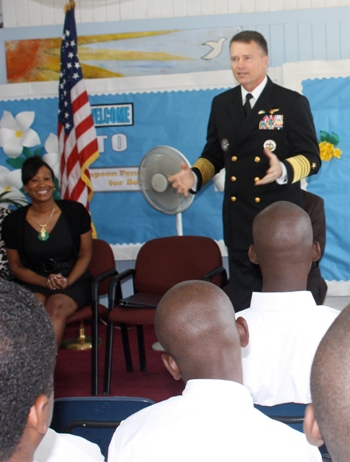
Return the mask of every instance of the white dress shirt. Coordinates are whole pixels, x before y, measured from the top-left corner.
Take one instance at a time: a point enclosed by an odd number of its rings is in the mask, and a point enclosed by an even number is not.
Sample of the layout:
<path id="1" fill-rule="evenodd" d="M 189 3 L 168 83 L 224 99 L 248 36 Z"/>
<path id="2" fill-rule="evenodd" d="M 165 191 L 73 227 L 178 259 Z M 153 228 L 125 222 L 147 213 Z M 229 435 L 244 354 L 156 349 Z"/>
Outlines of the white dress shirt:
<path id="1" fill-rule="evenodd" d="M 253 293 L 250 307 L 237 313 L 236 318 L 241 317 L 245 318 L 248 324 L 249 334 L 249 344 L 242 351 L 243 377 L 244 384 L 249 390 L 255 403 L 268 406 L 286 402 L 311 403 L 310 382 L 311 366 L 318 344 L 330 325 L 339 314 L 339 310 L 316 304 L 310 291 L 296 291 L 296 292 L 260 293 Z"/>
<path id="2" fill-rule="evenodd" d="M 37 449 L 34 455 L 34 462 L 104 462 L 105 458 L 101 453 L 99 446 L 81 437 L 64 433 L 58 433 L 51 429 L 49 429 Z"/>
<path id="3" fill-rule="evenodd" d="M 255 462 L 259 461 L 280 462 L 294 462 L 321 461 L 321 456 L 317 448 L 308 444 L 305 435 L 279 422 L 272 420 L 254 408 L 252 400 L 246 388 L 239 384 L 231 381 L 208 379 L 197 379 L 188 381 L 185 389 L 181 395 L 153 405 L 134 414 L 125 420 L 116 431 L 109 447 L 108 462 L 169 462 L 190 461 L 211 462 L 215 461 L 226 462 Z"/>

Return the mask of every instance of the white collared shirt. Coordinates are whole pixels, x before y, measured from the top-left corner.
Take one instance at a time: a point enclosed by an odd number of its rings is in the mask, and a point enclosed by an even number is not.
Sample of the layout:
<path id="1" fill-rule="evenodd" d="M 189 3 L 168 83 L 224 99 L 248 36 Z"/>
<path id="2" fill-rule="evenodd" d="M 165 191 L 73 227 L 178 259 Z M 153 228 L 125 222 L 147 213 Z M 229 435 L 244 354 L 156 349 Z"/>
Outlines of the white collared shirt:
<path id="1" fill-rule="evenodd" d="M 267 76 L 265 76 L 264 80 L 252 91 L 248 92 L 243 86 L 241 86 L 242 100 L 242 104 L 244 105 L 246 100 L 246 96 L 249 92 L 253 97 L 249 101 L 252 108 L 253 108 L 257 100 L 261 94 L 265 87 L 267 83 Z"/>
<path id="2" fill-rule="evenodd" d="M 217 461 L 226 462 L 238 461 L 243 462 L 261 461 L 278 462 L 321 462 L 321 457 L 317 448 L 307 443 L 305 435 L 279 422 L 272 420 L 254 408 L 252 400 L 247 390 L 240 384 L 229 380 L 207 379 L 194 379 L 188 381 L 182 394 L 152 405 L 132 415 L 123 421 L 112 437 L 108 454 L 108 462 L 178 462 L 179 460 L 209 462 Z"/>
<path id="3" fill-rule="evenodd" d="M 340 311 L 323 305 L 316 304 L 310 291 L 296 291 L 294 292 L 253 292 L 250 307 L 237 313 L 235 318 L 242 317 L 247 321 L 249 333 L 249 343 L 242 350 L 243 382 L 252 395 L 254 403 L 269 406 L 286 402 L 311 403 L 310 380 L 310 375 L 313 358 L 320 341 L 325 333 Z"/>
<path id="4" fill-rule="evenodd" d="M 34 462 L 78 462 L 82 461 L 87 462 L 104 462 L 105 458 L 101 453 L 99 446 L 81 437 L 75 435 L 63 433 L 56 433 L 53 429 L 49 428 L 43 439 L 36 450 L 34 457 Z"/>

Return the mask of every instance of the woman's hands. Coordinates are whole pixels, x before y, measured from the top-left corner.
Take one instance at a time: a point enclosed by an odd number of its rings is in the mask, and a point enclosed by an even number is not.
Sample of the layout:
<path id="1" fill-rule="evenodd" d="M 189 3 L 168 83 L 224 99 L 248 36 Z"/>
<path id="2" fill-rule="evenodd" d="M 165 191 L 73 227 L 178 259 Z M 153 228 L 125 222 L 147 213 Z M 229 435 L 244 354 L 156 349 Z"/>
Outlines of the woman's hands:
<path id="1" fill-rule="evenodd" d="M 46 283 L 47 287 L 51 289 L 52 290 L 57 290 L 64 289 L 68 287 L 69 287 L 69 282 L 68 278 L 64 277 L 59 273 L 60 274 L 52 274 L 48 276 Z"/>

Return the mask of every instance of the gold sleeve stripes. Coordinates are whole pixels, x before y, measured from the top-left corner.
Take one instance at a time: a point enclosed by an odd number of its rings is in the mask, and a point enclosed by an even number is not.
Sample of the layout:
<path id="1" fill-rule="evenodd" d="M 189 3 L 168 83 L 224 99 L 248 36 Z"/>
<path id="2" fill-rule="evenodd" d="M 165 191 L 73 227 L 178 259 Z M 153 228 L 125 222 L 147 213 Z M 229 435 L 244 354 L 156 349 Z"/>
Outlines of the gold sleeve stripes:
<path id="1" fill-rule="evenodd" d="M 212 163 L 209 160 L 202 158 L 197 159 L 197 160 L 192 167 L 198 168 L 201 174 L 202 178 L 202 185 L 206 184 L 215 174 L 215 169 Z"/>
<path id="2" fill-rule="evenodd" d="M 293 169 L 294 174 L 292 183 L 298 182 L 302 179 L 307 177 L 310 173 L 311 168 L 309 160 L 304 156 L 302 155 L 298 155 L 287 159 L 285 160 L 290 163 Z"/>

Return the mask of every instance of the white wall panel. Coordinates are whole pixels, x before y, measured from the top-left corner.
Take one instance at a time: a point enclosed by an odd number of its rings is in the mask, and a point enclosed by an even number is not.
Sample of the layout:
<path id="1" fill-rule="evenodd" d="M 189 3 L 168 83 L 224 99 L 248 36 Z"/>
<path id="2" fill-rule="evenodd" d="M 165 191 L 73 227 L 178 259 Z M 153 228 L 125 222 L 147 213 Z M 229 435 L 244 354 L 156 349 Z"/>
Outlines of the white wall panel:
<path id="1" fill-rule="evenodd" d="M 128 1 L 122 0 L 120 2 L 120 19 L 123 20 L 130 20 L 134 19 L 133 2 L 134 1 L 126 0 Z"/>
<path id="2" fill-rule="evenodd" d="M 91 22 L 104 22 L 108 21 L 107 13 L 106 8 L 106 4 L 101 2 L 101 0 L 93 0 L 92 4 L 93 17 L 93 21 Z"/>
<path id="3" fill-rule="evenodd" d="M 281 6 L 282 4 L 284 8 L 284 2 L 283 2 L 280 0 L 270 0 L 268 1 L 269 5 L 269 10 L 272 11 L 279 11 L 281 10 Z"/>
<path id="4" fill-rule="evenodd" d="M 173 0 L 161 0 L 160 7 L 160 17 L 162 18 L 166 18 L 173 17 L 174 15 L 174 9 Z"/>
<path id="5" fill-rule="evenodd" d="M 311 0 L 311 7 L 314 8 L 325 8 L 326 4 L 326 0 Z"/>
<path id="6" fill-rule="evenodd" d="M 187 15 L 187 0 L 177 0 L 173 2 L 173 9 L 174 17 L 186 17 Z"/>
<path id="7" fill-rule="evenodd" d="M 242 13 L 246 13 L 255 12 L 256 10 L 256 4 L 255 0 L 246 0 L 242 2 Z"/>
<path id="8" fill-rule="evenodd" d="M 89 23 L 94 22 L 93 5 L 93 0 L 80 0 L 78 5 L 78 3 L 76 3 L 75 14 L 77 23 L 78 21 L 78 16 L 79 18 L 79 22 L 84 23 Z"/>
<path id="9" fill-rule="evenodd" d="M 187 9 L 187 15 L 190 16 L 199 16 L 202 14 L 201 7 L 201 1 L 199 0 L 193 0 L 190 2 L 188 2 Z"/>
<path id="10" fill-rule="evenodd" d="M 215 1 L 213 7 L 214 5 L 214 10 L 213 14 L 227 14 L 228 12 L 228 6 L 229 0 L 218 0 L 220 1 Z"/>
<path id="11" fill-rule="evenodd" d="M 133 9 L 134 13 L 133 18 L 136 19 L 143 19 L 148 17 L 147 12 L 147 0 L 134 0 L 133 3 Z"/>
<path id="12" fill-rule="evenodd" d="M 311 0 L 298 0 L 297 3 L 297 9 L 308 9 L 312 7 L 312 3 Z"/>
<path id="13" fill-rule="evenodd" d="M 39 3 L 35 3 L 33 2 L 28 9 L 28 25 L 30 26 L 41 25 L 43 24 L 42 19 L 42 11 L 41 4 Z"/>
<path id="14" fill-rule="evenodd" d="M 16 22 L 16 26 L 22 27 L 27 26 L 29 26 L 28 18 L 29 16 L 28 8 L 29 6 L 27 1 L 25 0 L 16 0 L 15 7 Z"/>
<path id="15" fill-rule="evenodd" d="M 298 9 L 298 1 L 296 0 L 284 0 L 283 3 L 283 10 L 294 10 Z"/>
<path id="16" fill-rule="evenodd" d="M 229 0 L 228 5 L 228 11 L 226 11 L 230 14 L 238 14 L 242 12 L 242 3 L 246 0 Z"/>
<path id="17" fill-rule="evenodd" d="M 270 11 L 270 0 L 261 0 L 257 2 L 256 1 L 255 11 L 257 12 L 261 12 Z"/>
<path id="18" fill-rule="evenodd" d="M 149 19 L 183 17 L 251 13 L 304 10 L 314 8 L 332 8 L 350 6 L 350 0 L 76 0 L 76 23 L 89 23 L 94 22 L 99 23 L 109 21 Z M 63 7 L 67 0 L 3 0 L 3 11 L 4 27 L 16 27 L 60 24 L 63 19 Z"/>
<path id="19" fill-rule="evenodd" d="M 39 24 L 43 25 L 44 24 L 54 24 L 54 5 L 53 0 L 46 0 L 42 2 L 41 3 L 41 21 Z M 30 7 L 31 9 L 32 5 L 31 3 Z"/>
<path id="20" fill-rule="evenodd" d="M 12 27 L 16 27 L 16 12 L 15 4 L 13 1 L 11 2 L 7 0 L 3 0 L 2 9 L 3 13 L 3 17 L 4 27 Z M 6 25 L 5 23 L 6 20 Z"/>
<path id="21" fill-rule="evenodd" d="M 147 13 L 147 18 L 159 18 L 160 16 L 160 4 L 161 0 L 147 0 L 147 8 L 146 15 Z"/>
<path id="22" fill-rule="evenodd" d="M 120 19 L 120 9 L 119 2 L 107 2 L 106 8 L 107 20 L 110 21 L 119 21 Z"/>
<path id="23" fill-rule="evenodd" d="M 217 0 L 202 0 L 201 3 L 201 14 L 204 15 L 214 15 L 215 13 L 215 1 Z"/>
<path id="24" fill-rule="evenodd" d="M 54 0 L 54 18 L 55 24 L 63 24 L 64 18 L 64 6 L 62 2 L 62 0 Z"/>

